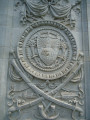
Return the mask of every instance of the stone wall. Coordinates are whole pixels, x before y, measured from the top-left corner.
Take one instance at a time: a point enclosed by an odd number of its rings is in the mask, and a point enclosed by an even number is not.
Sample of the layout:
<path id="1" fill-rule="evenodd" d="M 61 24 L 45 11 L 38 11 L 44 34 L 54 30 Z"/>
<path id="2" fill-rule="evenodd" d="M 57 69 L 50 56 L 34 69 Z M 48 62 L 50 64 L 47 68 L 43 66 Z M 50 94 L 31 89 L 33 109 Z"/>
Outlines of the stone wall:
<path id="1" fill-rule="evenodd" d="M 14 84 L 11 80 L 10 82 L 9 70 L 10 66 L 10 62 L 12 59 L 17 60 L 18 60 L 17 57 L 16 57 L 11 54 L 12 52 L 12 50 L 16 50 L 16 47 L 19 40 L 25 30 L 29 25 L 30 24 L 24 25 L 23 26 L 20 22 L 20 6 L 18 5 L 18 1 L 20 0 L 0 0 L 0 69 L 1 67 L 0 72 L 0 120 L 13 120 L 9 117 L 8 116 L 8 109 L 9 111 L 8 102 L 8 94 L 10 90 L 9 88 Z M 79 18 L 78 16 L 78 21 L 80 22 L 76 22 L 76 27 L 75 29 L 71 29 L 70 26 L 66 26 L 64 22 L 64 24 L 67 28 L 68 27 L 75 38 L 79 52 L 83 52 L 84 53 L 84 57 L 83 62 L 84 63 L 83 74 L 84 76 L 82 82 L 81 81 L 83 88 L 85 97 L 84 98 L 84 105 L 82 108 L 84 111 L 84 116 L 80 118 L 76 118 L 76 120 L 90 120 L 90 101 L 89 103 L 90 97 L 90 80 L 89 82 L 90 74 L 90 34 L 89 36 L 90 30 L 90 16 L 89 12 L 90 6 L 90 1 L 88 0 L 82 0 L 81 7 L 81 12 Z M 28 87 L 26 84 L 22 83 L 18 85 L 18 83 L 16 83 L 16 89 L 26 87 L 26 88 Z M 68 109 L 66 114 L 68 119 L 65 118 L 67 120 L 75 119 L 73 118 L 75 117 L 71 118 L 71 114 L 69 115 L 67 115 L 68 114 L 69 114 Z M 32 120 L 32 114 L 31 117 L 31 118 L 25 118 L 23 116 L 23 120 Z M 35 120 L 38 120 L 38 118 L 35 118 Z M 57 120 L 60 120 L 60 118 L 57 118 Z M 21 118 L 19 119 L 18 117 L 18 120 L 21 120 Z M 46 103 L 47 104 L 48 104 L 47 100 Z M 29 115 L 25 115 L 26 117 Z M 50 20 L 52 19 L 50 18 L 49 18 Z M 36 83 L 38 82 L 36 81 L 35 81 Z M 59 21 L 54 21 L 57 22 Z M 31 108 L 31 110 L 30 113 L 32 110 Z M 48 117 L 47 119 L 49 120 Z M 62 107 L 61 109 L 63 109 Z M 62 112 L 61 110 L 60 112 Z M 71 110 L 70 112 L 71 113 Z M 77 117 L 77 114 L 76 115 Z"/>

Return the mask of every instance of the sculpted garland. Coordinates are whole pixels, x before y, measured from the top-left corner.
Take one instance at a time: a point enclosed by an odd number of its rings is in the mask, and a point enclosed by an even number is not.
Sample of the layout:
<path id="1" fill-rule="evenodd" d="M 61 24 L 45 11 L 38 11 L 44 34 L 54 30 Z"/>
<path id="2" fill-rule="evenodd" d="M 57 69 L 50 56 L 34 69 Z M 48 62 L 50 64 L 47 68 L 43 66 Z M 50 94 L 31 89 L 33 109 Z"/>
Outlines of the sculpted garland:
<path id="1" fill-rule="evenodd" d="M 17 60 L 13 59 L 10 61 L 10 67 L 9 71 L 10 77 L 15 82 L 11 82 L 14 83 L 19 82 L 16 86 L 12 85 L 8 94 L 9 103 L 8 101 L 9 110 L 8 108 L 9 119 L 12 120 L 58 120 L 62 119 L 67 118 L 67 120 L 80 120 L 80 116 L 83 116 L 83 104 L 84 93 L 82 87 L 80 83 L 83 78 L 83 54 L 81 53 L 80 52 L 77 56 L 77 48 L 75 40 L 72 34 L 64 25 L 51 21 L 42 21 L 34 23 L 33 24 L 26 28 L 19 41 L 17 47 L 17 55 L 16 53 L 15 55 L 16 51 L 11 52 L 16 59 Z M 23 86 L 21 90 L 17 90 L 16 87 L 17 89 L 18 84 Z M 68 116 L 70 115 L 72 111 L 72 118 Z M 26 112 L 27 114 L 28 115 L 23 116 Z M 76 113 L 79 113 L 79 116 L 76 115 Z M 17 113 L 17 119 L 15 116 Z M 67 86 L 70 85 L 69 87 Z"/>

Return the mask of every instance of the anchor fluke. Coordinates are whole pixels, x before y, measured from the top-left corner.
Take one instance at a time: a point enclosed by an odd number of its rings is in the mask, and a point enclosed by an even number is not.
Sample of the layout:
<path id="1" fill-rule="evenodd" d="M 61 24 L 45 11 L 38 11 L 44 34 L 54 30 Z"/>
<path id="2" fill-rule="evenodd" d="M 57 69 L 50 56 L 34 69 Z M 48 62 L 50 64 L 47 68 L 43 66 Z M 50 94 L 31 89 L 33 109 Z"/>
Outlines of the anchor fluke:
<path id="1" fill-rule="evenodd" d="M 44 105 L 39 105 L 39 111 L 41 116 L 46 120 L 54 120 L 59 116 L 59 112 L 57 115 L 49 117 L 49 115 L 48 117 L 44 111 L 43 106 Z"/>

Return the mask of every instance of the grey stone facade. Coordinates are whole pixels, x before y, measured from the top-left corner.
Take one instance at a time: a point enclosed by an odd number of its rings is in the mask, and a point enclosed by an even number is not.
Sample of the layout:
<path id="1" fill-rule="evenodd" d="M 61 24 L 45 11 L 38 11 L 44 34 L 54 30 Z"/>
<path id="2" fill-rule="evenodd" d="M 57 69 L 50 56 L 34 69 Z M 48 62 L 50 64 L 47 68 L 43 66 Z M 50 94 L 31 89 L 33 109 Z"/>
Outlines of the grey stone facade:
<path id="1" fill-rule="evenodd" d="M 82 0 L 81 2 L 78 0 L 57 0 L 52 2 L 48 0 L 11 0 L 0 0 L 0 69 L 0 120 L 90 120 L 90 80 L 90 37 L 90 13 L 89 15 L 90 7 L 90 0 Z M 51 46 L 53 42 L 53 47 Z M 59 6 L 61 7 L 59 10 Z"/>

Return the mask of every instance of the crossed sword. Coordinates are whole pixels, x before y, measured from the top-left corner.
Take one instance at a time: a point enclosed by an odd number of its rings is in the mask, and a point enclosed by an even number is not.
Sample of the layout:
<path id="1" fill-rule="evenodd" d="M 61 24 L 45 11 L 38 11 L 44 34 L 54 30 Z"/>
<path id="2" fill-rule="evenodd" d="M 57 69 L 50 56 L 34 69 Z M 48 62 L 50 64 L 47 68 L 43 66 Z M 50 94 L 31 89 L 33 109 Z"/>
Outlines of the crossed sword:
<path id="1" fill-rule="evenodd" d="M 57 99 L 49 95 L 53 95 L 63 88 L 67 83 L 71 81 L 71 78 L 72 80 L 75 74 L 76 76 L 76 74 L 80 69 L 82 67 L 83 63 L 80 62 L 79 64 L 77 60 L 75 64 L 74 65 L 74 66 L 76 69 L 72 71 L 68 78 L 65 79 L 64 83 L 60 84 L 58 87 L 51 91 L 46 94 L 45 92 L 41 90 L 32 83 L 28 77 L 24 74 L 23 73 L 22 71 L 18 66 L 15 60 L 13 60 L 15 59 L 11 60 L 11 63 L 12 65 L 21 77 L 33 91 L 40 96 L 40 97 L 33 101 L 26 104 L 22 105 L 19 106 L 17 102 L 17 107 L 14 109 L 10 108 L 12 109 L 9 109 L 9 112 L 13 112 L 19 110 L 19 111 L 26 108 L 33 106 L 41 102 L 45 99 L 49 100 L 50 101 L 52 102 L 50 103 L 55 103 L 57 105 L 70 109 L 74 111 L 79 111 L 77 112 L 83 113 L 83 110 L 79 107 L 69 104 L 63 101 Z M 76 65 L 77 66 L 78 63 L 78 66 L 77 68 Z"/>

